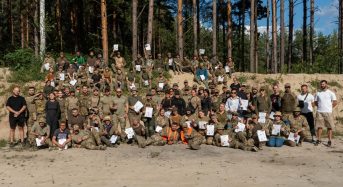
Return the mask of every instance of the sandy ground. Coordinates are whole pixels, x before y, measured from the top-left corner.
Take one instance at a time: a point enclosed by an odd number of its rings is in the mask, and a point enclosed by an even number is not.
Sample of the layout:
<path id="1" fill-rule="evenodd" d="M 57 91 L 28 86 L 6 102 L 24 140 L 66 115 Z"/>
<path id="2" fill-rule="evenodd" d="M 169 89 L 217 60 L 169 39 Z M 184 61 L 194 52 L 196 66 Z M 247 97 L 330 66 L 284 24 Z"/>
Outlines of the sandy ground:
<path id="1" fill-rule="evenodd" d="M 0 150 L 0 186 L 105 186 L 121 186 L 126 187 L 137 186 L 141 187 L 150 186 L 238 186 L 307 186 L 328 186 L 337 187 L 342 186 L 343 178 L 343 138 L 335 140 L 334 147 L 328 148 L 323 145 L 316 147 L 308 143 L 300 147 L 265 148 L 261 151 L 256 153 L 204 145 L 197 151 L 188 150 L 185 145 L 178 145 L 159 147 L 148 147 L 144 149 L 140 149 L 135 146 L 122 145 L 118 148 L 112 148 L 105 151 L 92 151 L 81 149 L 71 149 L 63 151 L 57 151 L 42 150 L 33 152 L 8 150 L 7 148 Z"/>

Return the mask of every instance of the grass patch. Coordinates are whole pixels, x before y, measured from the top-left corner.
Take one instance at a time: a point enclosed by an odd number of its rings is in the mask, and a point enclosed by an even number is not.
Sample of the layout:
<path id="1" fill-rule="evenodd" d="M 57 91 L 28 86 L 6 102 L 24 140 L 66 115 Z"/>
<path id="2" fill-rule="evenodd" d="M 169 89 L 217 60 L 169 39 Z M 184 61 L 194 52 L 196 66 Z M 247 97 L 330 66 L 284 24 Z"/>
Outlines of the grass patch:
<path id="1" fill-rule="evenodd" d="M 269 85 L 274 85 L 279 83 L 279 81 L 269 77 L 268 77 L 264 79 L 265 83 L 267 83 Z"/>
<path id="2" fill-rule="evenodd" d="M 310 85 L 314 88 L 318 88 L 320 83 L 320 80 L 316 79 L 315 80 L 311 80 L 310 83 Z"/>
<path id="3" fill-rule="evenodd" d="M 1 139 L 0 142 L 0 148 L 5 147 L 6 147 L 7 143 L 8 142 L 4 139 Z"/>
<path id="4" fill-rule="evenodd" d="M 329 80 L 328 85 L 332 87 L 336 87 L 340 89 L 343 88 L 341 84 L 340 84 L 336 81 L 330 81 Z"/>
<path id="5" fill-rule="evenodd" d="M 238 79 L 239 83 L 243 84 L 246 83 L 249 78 L 248 76 L 242 74 L 242 75 L 237 76 L 237 81 Z"/>

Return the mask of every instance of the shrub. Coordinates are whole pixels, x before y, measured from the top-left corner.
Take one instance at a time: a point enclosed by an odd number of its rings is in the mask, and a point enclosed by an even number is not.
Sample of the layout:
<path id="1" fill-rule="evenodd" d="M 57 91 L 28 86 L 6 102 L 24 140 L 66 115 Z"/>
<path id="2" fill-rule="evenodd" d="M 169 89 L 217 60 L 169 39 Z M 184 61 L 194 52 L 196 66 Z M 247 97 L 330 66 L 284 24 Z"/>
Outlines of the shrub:
<path id="1" fill-rule="evenodd" d="M 334 87 L 341 88 L 339 89 L 343 88 L 341 84 L 340 84 L 336 81 L 329 81 L 328 84 L 329 86 Z"/>
<path id="2" fill-rule="evenodd" d="M 11 76 L 9 78 L 9 82 L 23 83 L 31 81 L 39 80 L 43 79 L 45 75 L 44 74 L 40 72 L 41 64 L 42 64 L 40 60 L 34 56 L 34 52 L 30 49 L 19 49 L 15 51 L 8 53 L 4 56 L 4 60 L 5 59 L 7 64 L 12 72 Z"/>

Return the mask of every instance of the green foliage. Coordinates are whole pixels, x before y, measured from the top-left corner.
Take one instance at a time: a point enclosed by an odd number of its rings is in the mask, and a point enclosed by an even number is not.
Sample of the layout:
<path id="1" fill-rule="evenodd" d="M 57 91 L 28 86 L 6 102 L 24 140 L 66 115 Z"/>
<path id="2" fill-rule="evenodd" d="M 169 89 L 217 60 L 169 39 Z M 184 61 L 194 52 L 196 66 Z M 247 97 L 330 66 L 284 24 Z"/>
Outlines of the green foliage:
<path id="1" fill-rule="evenodd" d="M 265 83 L 267 83 L 269 85 L 273 85 L 279 83 L 277 82 L 279 81 L 272 78 L 268 77 L 264 79 Z"/>
<path id="2" fill-rule="evenodd" d="M 31 81 L 39 80 L 43 79 L 45 75 L 44 74 L 40 72 L 41 64 L 40 60 L 34 56 L 34 54 L 32 50 L 28 49 L 19 49 L 12 52 L 8 53 L 3 57 L 6 61 L 12 72 L 10 79 L 9 77 L 9 82 L 23 83 Z"/>
<path id="3" fill-rule="evenodd" d="M 5 147 L 6 147 L 7 143 L 7 141 L 3 139 L 1 139 L 0 142 L 0 148 Z"/>
<path id="4" fill-rule="evenodd" d="M 336 81 L 329 81 L 328 84 L 330 86 L 340 88 L 340 89 L 343 88 L 341 84 L 340 84 Z"/>
<path id="5" fill-rule="evenodd" d="M 246 83 L 249 78 L 249 77 L 243 74 L 242 74 L 238 76 L 237 75 L 237 79 L 241 84 Z"/>
<path id="6" fill-rule="evenodd" d="M 314 80 L 312 80 L 310 81 L 310 85 L 314 88 L 318 88 L 319 86 L 320 80 L 316 79 Z"/>

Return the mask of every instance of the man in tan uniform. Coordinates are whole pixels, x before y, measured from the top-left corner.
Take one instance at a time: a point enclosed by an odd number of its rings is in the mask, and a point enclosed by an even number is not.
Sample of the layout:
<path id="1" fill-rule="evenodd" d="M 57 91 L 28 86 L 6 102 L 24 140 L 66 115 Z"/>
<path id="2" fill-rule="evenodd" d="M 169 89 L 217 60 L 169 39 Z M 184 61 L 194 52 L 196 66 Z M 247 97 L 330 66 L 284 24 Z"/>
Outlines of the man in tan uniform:
<path id="1" fill-rule="evenodd" d="M 116 89 L 116 94 L 113 99 L 114 107 L 113 118 L 113 122 L 119 126 L 120 130 L 120 132 L 124 132 L 126 125 L 126 121 L 128 117 L 128 109 L 129 111 L 128 101 L 127 97 L 122 95 L 122 90 L 119 88 Z"/>

